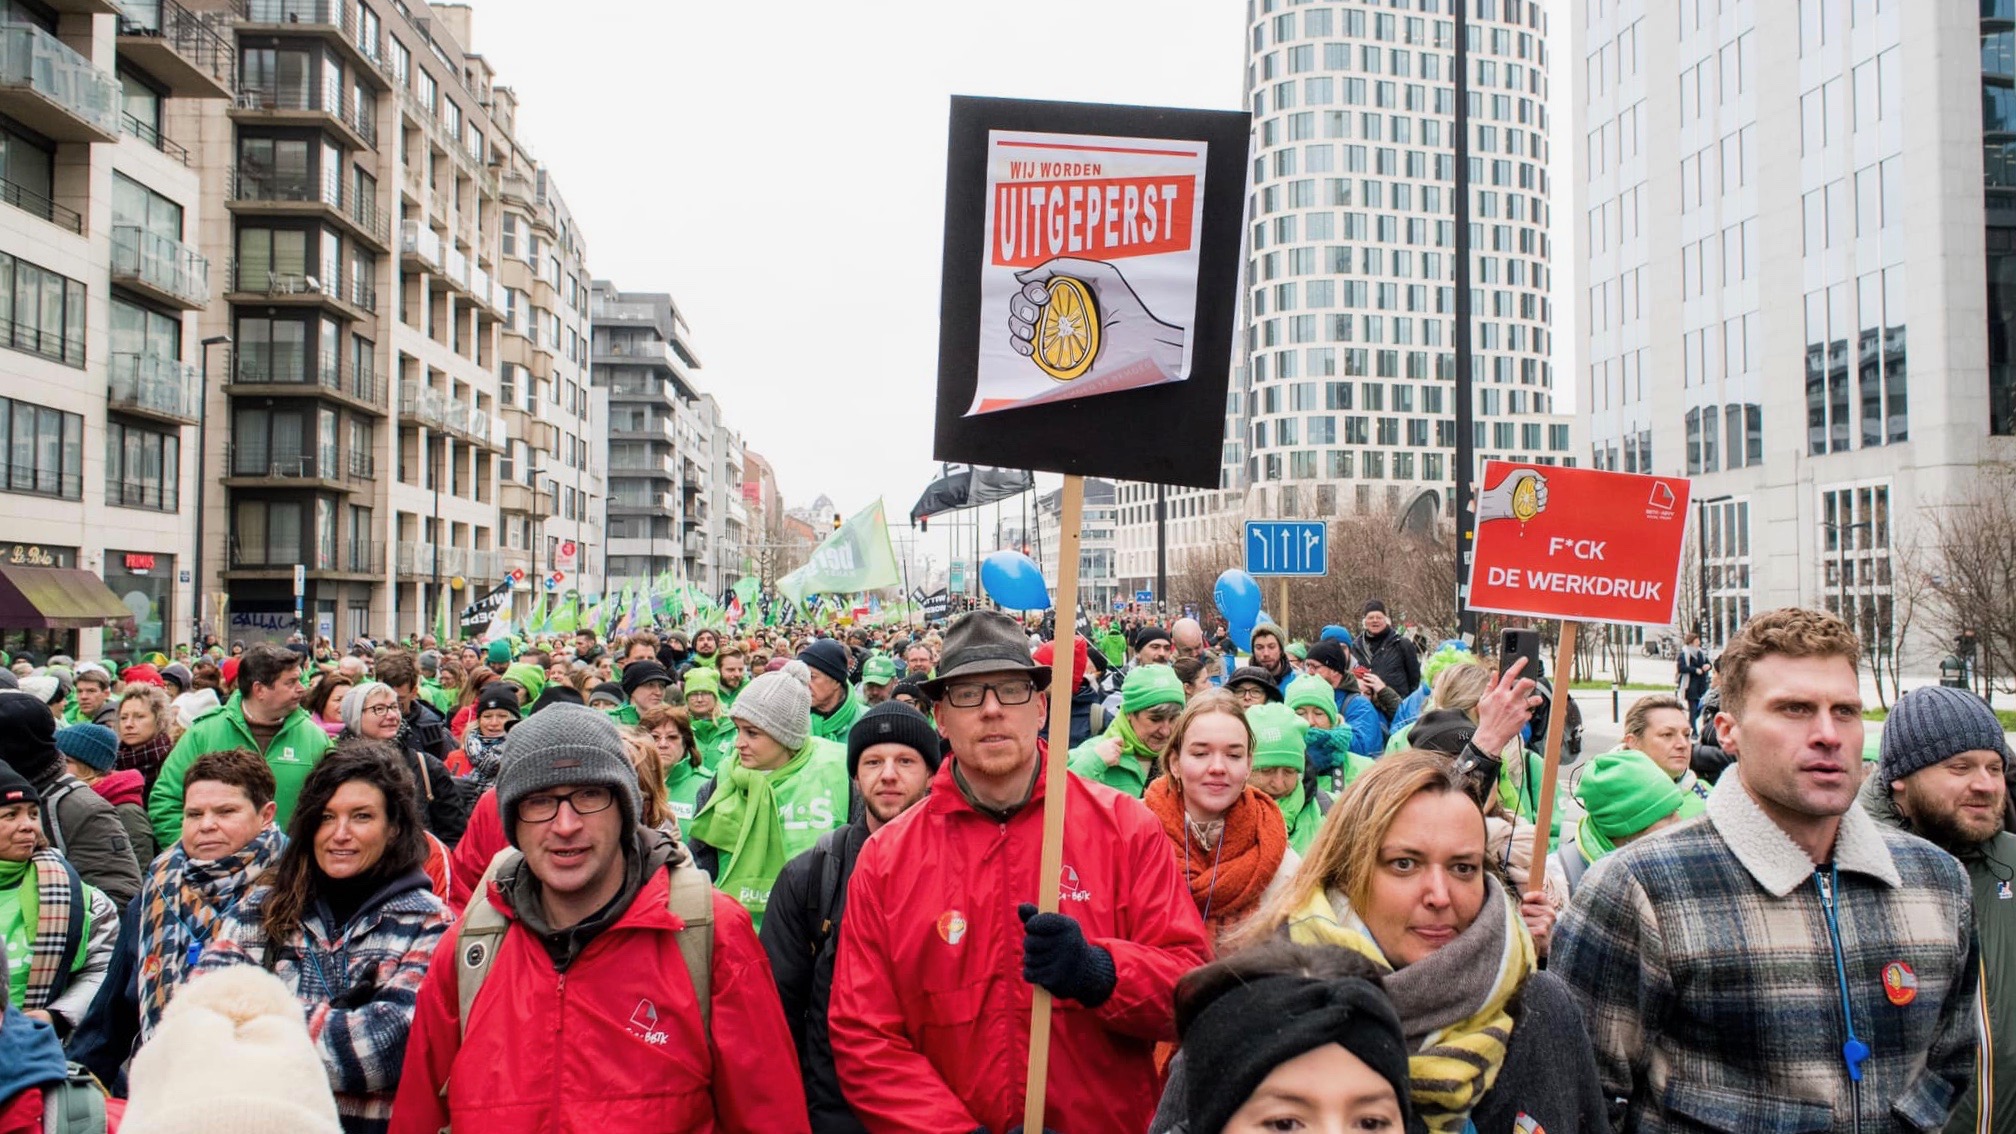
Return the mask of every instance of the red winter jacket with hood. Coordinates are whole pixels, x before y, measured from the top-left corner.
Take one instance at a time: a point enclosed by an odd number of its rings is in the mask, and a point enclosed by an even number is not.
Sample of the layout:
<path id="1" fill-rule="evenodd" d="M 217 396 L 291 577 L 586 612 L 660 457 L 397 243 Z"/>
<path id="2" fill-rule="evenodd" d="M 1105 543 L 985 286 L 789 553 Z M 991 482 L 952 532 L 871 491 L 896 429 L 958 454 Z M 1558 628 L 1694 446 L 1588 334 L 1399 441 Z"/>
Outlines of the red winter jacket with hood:
<path id="1" fill-rule="evenodd" d="M 513 905 L 511 880 L 499 877 L 479 900 L 488 900 L 512 920 L 462 1036 L 458 1016 L 457 948 L 460 926 L 441 939 L 418 997 L 389 1134 L 436 1134 L 447 1126 L 487 1134 L 703 1134 L 737 1130 L 804 1134 L 809 1130 L 807 1106 L 774 979 L 748 913 L 733 899 L 715 892 L 711 1037 L 702 1031 L 695 992 L 677 944 L 678 921 L 668 910 L 667 858 L 685 853 L 666 835 L 646 833 L 649 873 L 623 913 L 575 954 L 563 973 Z"/>
<path id="2" fill-rule="evenodd" d="M 939 768 L 929 798 L 869 839 L 851 876 L 829 1011 L 829 1030 L 841 1088 L 864 1125 L 877 1134 L 967 1134 L 981 1126 L 1000 1133 L 1022 1124 L 1032 988 L 1022 977 L 1024 931 L 1016 907 L 1036 900 L 1043 825 L 1044 785 L 1005 824 L 971 806 L 952 777 L 956 756 Z M 1151 1056 L 1156 1042 L 1174 1040 L 1173 989 L 1178 977 L 1212 957 L 1208 937 L 1160 824 L 1139 801 L 1069 774 L 1060 910 L 1080 923 L 1088 941 L 1111 952 L 1118 980 L 1110 997 L 1095 1010 L 1065 999 L 1055 1002 L 1044 1126 L 1070 1134 L 1139 1134 L 1151 1121 L 1161 1089 Z"/>

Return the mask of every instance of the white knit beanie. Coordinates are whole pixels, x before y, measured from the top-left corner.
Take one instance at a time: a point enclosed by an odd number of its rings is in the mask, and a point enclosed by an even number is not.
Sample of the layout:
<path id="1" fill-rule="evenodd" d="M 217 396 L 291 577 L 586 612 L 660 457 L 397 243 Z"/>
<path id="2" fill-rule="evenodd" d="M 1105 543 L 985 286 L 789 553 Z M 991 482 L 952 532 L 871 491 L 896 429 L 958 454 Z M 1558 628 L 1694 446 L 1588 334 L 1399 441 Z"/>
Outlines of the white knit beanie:
<path id="1" fill-rule="evenodd" d="M 176 991 L 151 1039 L 134 1055 L 129 1072 L 129 1101 L 121 1134 L 340 1134 L 340 1124 L 326 1069 L 308 1036 L 302 1006 L 281 980 L 256 966 L 242 965 L 197 976 Z"/>
<path id="2" fill-rule="evenodd" d="M 809 740 L 811 706 L 810 670 L 804 663 L 793 659 L 780 670 L 763 674 L 751 680 L 737 696 L 729 712 L 731 719 L 748 722 L 775 739 L 790 752 L 799 752 Z"/>

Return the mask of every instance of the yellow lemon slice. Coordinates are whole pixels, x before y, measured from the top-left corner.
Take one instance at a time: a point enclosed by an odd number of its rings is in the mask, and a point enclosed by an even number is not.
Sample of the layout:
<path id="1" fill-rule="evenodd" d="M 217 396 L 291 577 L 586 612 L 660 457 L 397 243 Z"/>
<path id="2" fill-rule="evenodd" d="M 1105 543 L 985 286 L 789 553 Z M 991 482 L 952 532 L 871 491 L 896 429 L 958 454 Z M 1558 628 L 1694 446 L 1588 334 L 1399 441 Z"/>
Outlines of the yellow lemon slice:
<path id="1" fill-rule="evenodd" d="M 1100 346 L 1100 330 L 1094 297 L 1086 284 L 1075 278 L 1060 276 L 1047 281 L 1048 298 L 1035 330 L 1032 359 L 1039 368 L 1057 381 L 1070 381 L 1083 375 L 1093 364 Z"/>
<path id="2" fill-rule="evenodd" d="M 1521 475 L 1512 495 L 1511 506 L 1514 517 L 1522 523 L 1529 521 L 1539 512 L 1537 490 L 1535 484 L 1535 478 L 1529 475 Z"/>

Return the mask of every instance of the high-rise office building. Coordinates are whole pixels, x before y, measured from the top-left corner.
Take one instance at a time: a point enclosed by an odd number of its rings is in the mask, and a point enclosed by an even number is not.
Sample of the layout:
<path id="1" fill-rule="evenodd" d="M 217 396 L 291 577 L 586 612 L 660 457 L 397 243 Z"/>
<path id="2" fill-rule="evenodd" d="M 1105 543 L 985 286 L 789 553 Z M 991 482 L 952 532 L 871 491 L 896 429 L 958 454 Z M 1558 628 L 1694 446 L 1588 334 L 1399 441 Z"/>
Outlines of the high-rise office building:
<path id="1" fill-rule="evenodd" d="M 1194 551 L 1210 555 L 1236 517 L 1319 517 L 1381 510 L 1425 527 L 1454 514 L 1454 327 L 1455 19 L 1451 0 L 1314 3 L 1248 0 L 1246 101 L 1254 122 L 1240 355 L 1228 398 L 1224 472 L 1218 491 L 1175 490 L 1167 494 L 1172 572 Z M 1477 457 L 1572 463 L 1571 417 L 1555 413 L 1551 366 L 1548 20 L 1543 5 L 1525 0 L 1473 0 L 1469 16 L 1470 151 L 1475 442 Z M 1122 587 L 1153 589 L 1156 491 L 1151 485 L 1120 485 Z"/>
<path id="2" fill-rule="evenodd" d="M 1594 467 L 1696 477 L 1698 548 L 1706 554 L 1708 644 L 1721 644 L 1754 612 L 1794 604 L 1854 611 L 1865 635 L 1891 627 L 1892 555 L 1920 529 L 1915 518 L 1968 491 L 1977 462 L 2011 456 L 2006 436 L 2016 431 L 2016 374 L 2008 365 L 2012 292 L 1995 284 L 2016 266 L 2011 162 L 2012 6 L 1857 0 L 1722 4 L 1576 0 L 1572 52 L 1586 79 L 1575 122 L 1576 253 L 1588 286 L 1574 312 L 1586 362 L 1579 380 Z"/>
<path id="3" fill-rule="evenodd" d="M 236 77 L 233 47 L 216 14 L 196 15 L 171 0 L 0 1 L 0 313 L 0 508 L 8 522 L 0 541 L 0 648 L 14 655 L 130 658 L 188 640 L 198 597 L 201 553 L 190 532 L 200 529 L 201 407 L 205 354 L 221 365 L 225 357 L 203 344 L 195 313 L 211 300 L 216 274 L 198 247 L 205 227 L 215 224 L 187 150 L 164 134 L 164 117 L 229 102 Z"/>

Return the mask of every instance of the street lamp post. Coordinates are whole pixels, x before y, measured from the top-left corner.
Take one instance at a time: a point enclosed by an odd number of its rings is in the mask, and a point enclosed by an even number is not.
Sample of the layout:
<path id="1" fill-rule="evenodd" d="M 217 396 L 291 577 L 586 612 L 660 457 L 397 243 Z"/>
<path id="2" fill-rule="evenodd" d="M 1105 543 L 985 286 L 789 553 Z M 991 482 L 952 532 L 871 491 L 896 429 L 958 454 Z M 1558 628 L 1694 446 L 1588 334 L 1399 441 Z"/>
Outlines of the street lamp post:
<path id="1" fill-rule="evenodd" d="M 229 347 L 234 341 L 227 333 L 202 339 L 198 409 L 195 496 L 196 508 L 192 562 L 193 603 L 192 608 L 194 631 L 192 645 L 200 645 L 204 631 L 203 588 L 205 584 L 204 553 L 207 477 L 207 433 L 210 347 L 221 345 Z"/>

